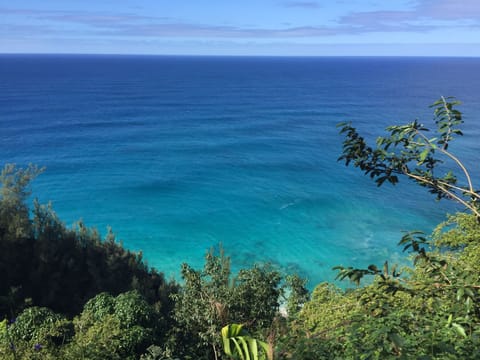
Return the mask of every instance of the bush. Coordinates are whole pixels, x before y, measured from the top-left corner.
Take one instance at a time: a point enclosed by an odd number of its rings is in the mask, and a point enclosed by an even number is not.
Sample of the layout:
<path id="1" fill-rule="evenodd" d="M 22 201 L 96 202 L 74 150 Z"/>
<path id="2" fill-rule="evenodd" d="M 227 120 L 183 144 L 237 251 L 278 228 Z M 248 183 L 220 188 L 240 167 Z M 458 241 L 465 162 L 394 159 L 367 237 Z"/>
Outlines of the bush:
<path id="1" fill-rule="evenodd" d="M 222 250 L 218 255 L 212 249 L 206 256 L 206 261 L 203 270 L 195 270 L 186 264 L 182 265 L 182 273 L 185 283 L 179 294 L 175 295 L 175 319 L 177 323 L 171 334 L 171 344 L 174 354 L 186 359 L 216 359 L 222 357 L 222 340 L 220 334 L 222 327 L 234 323 L 240 323 L 247 324 L 252 333 L 262 338 L 266 338 L 278 313 L 280 296 L 282 294 L 281 277 L 277 271 L 266 265 L 241 270 L 237 276 L 233 276 L 230 269 L 230 259 L 224 255 Z"/>
<path id="2" fill-rule="evenodd" d="M 7 325 L 5 320 L 3 335 L 0 335 L 0 354 L 3 354 L 5 358 L 37 359 L 50 358 L 55 358 L 60 356 L 60 350 L 63 345 L 69 342 L 73 335 L 73 323 L 60 315 L 55 313 L 49 309 L 37 307 L 31 307 L 24 310 L 11 324 Z"/>
<path id="3" fill-rule="evenodd" d="M 148 346 L 156 340 L 157 328 L 161 323 L 161 319 L 157 315 L 152 306 L 147 303 L 137 291 L 131 291 L 114 297 L 105 293 L 100 294 L 88 301 L 79 317 L 74 319 L 75 329 L 75 336 L 66 351 L 66 356 L 73 359 L 77 358 L 88 359 L 135 359 L 145 352 Z"/>

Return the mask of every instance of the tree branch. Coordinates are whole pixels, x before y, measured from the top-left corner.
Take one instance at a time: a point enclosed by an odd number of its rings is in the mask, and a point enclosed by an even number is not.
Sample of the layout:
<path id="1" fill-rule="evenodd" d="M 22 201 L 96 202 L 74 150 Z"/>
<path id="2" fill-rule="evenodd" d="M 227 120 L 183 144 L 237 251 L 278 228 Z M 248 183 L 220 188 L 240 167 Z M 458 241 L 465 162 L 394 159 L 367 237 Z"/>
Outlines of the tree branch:
<path id="1" fill-rule="evenodd" d="M 404 169 L 404 174 L 418 181 L 429 185 L 440 190 L 456 201 L 463 205 L 467 208 L 471 210 L 476 216 L 480 218 L 480 211 L 475 208 L 477 207 L 475 207 L 452 192 L 448 189 L 425 178 L 411 173 L 405 170 Z"/>

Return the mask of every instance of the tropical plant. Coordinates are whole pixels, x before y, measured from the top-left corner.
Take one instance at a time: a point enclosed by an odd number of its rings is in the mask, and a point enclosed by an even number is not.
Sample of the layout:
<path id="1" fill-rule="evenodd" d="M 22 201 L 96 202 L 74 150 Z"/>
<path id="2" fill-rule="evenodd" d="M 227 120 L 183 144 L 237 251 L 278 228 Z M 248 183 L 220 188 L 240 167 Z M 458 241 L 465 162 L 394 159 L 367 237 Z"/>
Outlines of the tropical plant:
<path id="1" fill-rule="evenodd" d="M 217 359 L 222 357 L 222 342 L 220 337 L 221 329 L 228 324 L 235 323 L 247 324 L 255 336 L 268 337 L 273 321 L 278 314 L 280 296 L 282 293 L 281 274 L 267 265 L 243 269 L 235 276 L 231 273 L 230 261 L 221 248 L 218 256 L 213 249 L 207 253 L 203 270 L 195 270 L 186 264 L 182 265 L 182 277 L 186 281 L 180 292 L 175 296 L 175 317 L 177 324 L 172 334 L 172 344 L 175 355 L 185 358 L 206 359 Z"/>
<path id="2" fill-rule="evenodd" d="M 265 360 L 263 359 L 273 360 L 272 351 L 267 343 L 253 338 L 244 328 L 242 324 L 231 324 L 222 328 L 221 332 L 222 338 L 224 353 L 234 359 L 247 360 Z"/>

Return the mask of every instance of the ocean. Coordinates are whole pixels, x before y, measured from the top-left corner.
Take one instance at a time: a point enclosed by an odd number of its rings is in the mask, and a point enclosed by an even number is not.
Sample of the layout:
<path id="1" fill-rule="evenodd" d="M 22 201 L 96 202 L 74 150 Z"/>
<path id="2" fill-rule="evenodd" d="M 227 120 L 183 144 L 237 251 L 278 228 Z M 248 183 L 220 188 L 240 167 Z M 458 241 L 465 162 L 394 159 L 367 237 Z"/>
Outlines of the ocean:
<path id="1" fill-rule="evenodd" d="M 450 213 L 461 208 L 446 201 L 438 202 L 422 188 L 402 179 L 399 185 L 378 187 L 357 169 L 345 167 L 338 159 L 343 143 L 335 124 L 349 120 L 368 138 L 374 140 L 389 125 L 407 123 L 417 118 L 427 125 L 433 125 L 431 104 L 441 96 L 455 96 L 463 102 L 465 136 L 454 141 L 450 148 L 471 168 L 478 185 L 480 172 L 478 165 L 480 126 L 480 58 L 224 57 L 58 55 L 0 55 L 0 163 L 36 164 L 47 168 L 32 184 L 33 196 L 44 203 L 51 201 L 59 217 L 69 226 L 79 219 L 105 234 L 108 225 L 128 249 L 142 252 L 147 262 L 170 277 L 179 279 L 181 263 L 185 262 L 200 269 L 206 251 L 221 244 L 231 258 L 234 270 L 257 263 L 268 262 L 288 273 L 295 272 L 307 278 L 311 287 L 320 282 L 334 279 L 333 265 L 365 266 L 386 261 L 404 263 L 408 260 L 397 245 L 404 231 L 417 230 L 429 232 Z"/>

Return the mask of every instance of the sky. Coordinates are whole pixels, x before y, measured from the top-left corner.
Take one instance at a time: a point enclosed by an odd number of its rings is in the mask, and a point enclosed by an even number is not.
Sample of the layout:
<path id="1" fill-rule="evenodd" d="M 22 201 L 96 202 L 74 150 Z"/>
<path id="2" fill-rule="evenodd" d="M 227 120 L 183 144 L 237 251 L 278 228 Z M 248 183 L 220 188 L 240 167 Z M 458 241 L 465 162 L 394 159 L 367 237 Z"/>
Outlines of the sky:
<path id="1" fill-rule="evenodd" d="M 285 56 L 480 56 L 480 0 L 242 0 L 18 0 L 14 1 L 0 0 L 0 53 L 160 54 L 165 55 L 252 55 Z"/>

